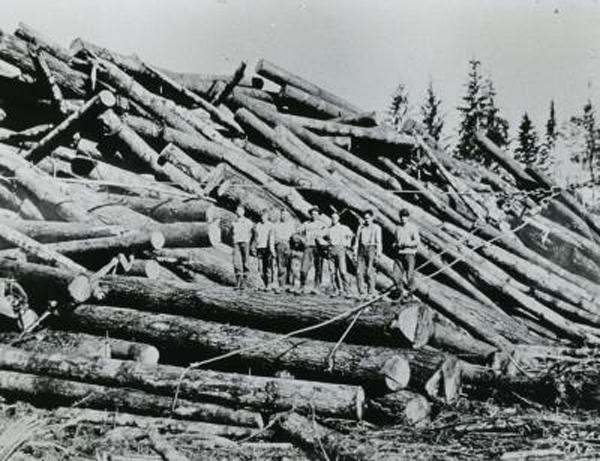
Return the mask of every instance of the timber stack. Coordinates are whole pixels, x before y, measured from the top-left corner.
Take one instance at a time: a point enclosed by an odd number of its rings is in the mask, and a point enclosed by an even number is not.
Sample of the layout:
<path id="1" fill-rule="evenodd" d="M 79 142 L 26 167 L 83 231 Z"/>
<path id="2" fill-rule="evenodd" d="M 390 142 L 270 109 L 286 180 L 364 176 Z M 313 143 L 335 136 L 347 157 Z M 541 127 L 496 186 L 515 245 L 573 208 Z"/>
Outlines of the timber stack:
<path id="1" fill-rule="evenodd" d="M 433 405 L 453 403 L 461 394 L 474 398 L 494 392 L 507 400 L 514 391 L 540 403 L 597 406 L 598 372 L 600 333 L 600 218 L 585 210 L 574 190 L 560 189 L 540 171 L 522 166 L 482 134 L 473 139 L 485 149 L 494 169 L 458 160 L 426 136 L 418 123 L 408 123 L 397 133 L 372 113 L 266 60 L 259 61 L 253 74 L 244 62 L 230 75 L 179 73 L 77 38 L 67 49 L 23 24 L 13 34 L 0 32 L 0 105 L 5 114 L 0 134 L 0 310 L 8 326 L 0 347 L 0 395 L 63 408 L 80 401 L 81 420 L 102 421 L 101 409 L 117 410 L 124 426 L 130 412 L 154 430 L 161 418 L 187 420 L 191 430 L 236 440 L 258 432 L 308 446 L 305 418 L 367 419 L 375 423 L 427 423 Z M 376 261 L 377 296 L 369 300 L 261 290 L 263 282 L 251 257 L 247 289 L 237 290 L 232 258 L 234 212 L 241 203 L 252 221 L 258 222 L 266 210 L 286 210 L 297 225 L 307 220 L 315 206 L 326 216 L 336 211 L 345 225 L 355 231 L 369 209 L 382 230 L 382 254 Z M 394 248 L 392 244 L 400 210 L 407 210 L 421 234 L 412 299 L 392 297 Z M 346 448 L 329 432 L 325 450 L 332 455 Z M 565 376 L 572 371 L 584 385 L 565 393 Z M 150 443 L 168 451 L 159 435 L 150 430 Z M 350 251 L 347 256 L 349 272 L 358 270 Z"/>

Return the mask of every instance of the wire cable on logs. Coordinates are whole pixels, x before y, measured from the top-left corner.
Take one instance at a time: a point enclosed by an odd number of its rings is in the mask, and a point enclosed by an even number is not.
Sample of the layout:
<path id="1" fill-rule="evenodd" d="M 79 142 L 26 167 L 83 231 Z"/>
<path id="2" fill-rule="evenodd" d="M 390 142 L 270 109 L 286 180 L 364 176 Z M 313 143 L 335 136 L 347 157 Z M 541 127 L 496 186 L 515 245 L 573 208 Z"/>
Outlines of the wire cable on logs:
<path id="1" fill-rule="evenodd" d="M 173 399 L 172 410 L 176 407 L 181 386 L 187 372 L 205 365 L 226 359 L 244 352 L 261 348 L 298 335 L 322 328 L 352 315 L 359 314 L 370 305 L 380 300 L 397 286 L 393 284 L 380 293 L 375 297 L 361 304 L 331 318 L 310 326 L 295 330 L 283 335 L 255 346 L 250 346 L 238 349 L 201 361 L 192 363 L 186 367 L 180 375 Z M 468 249 L 464 257 L 455 260 L 442 267 L 435 272 L 426 276 L 425 280 L 433 278 L 436 275 L 464 260 L 469 252 L 474 252 L 479 249 L 490 245 L 495 241 L 506 236 L 510 235 L 524 227 L 529 223 L 523 222 L 514 228 L 489 240 L 485 241 L 480 245 Z M 535 210 L 535 214 L 539 213 L 547 203 L 560 193 L 560 191 L 556 191 L 543 198 Z M 349 328 L 342 336 L 342 341 L 349 332 Z M 359 315 L 357 315 L 351 324 L 352 326 L 356 321 Z M 339 347 L 340 341 L 335 345 Z M 329 359 L 333 359 L 332 353 Z M 530 215 L 534 214 L 530 211 Z"/>

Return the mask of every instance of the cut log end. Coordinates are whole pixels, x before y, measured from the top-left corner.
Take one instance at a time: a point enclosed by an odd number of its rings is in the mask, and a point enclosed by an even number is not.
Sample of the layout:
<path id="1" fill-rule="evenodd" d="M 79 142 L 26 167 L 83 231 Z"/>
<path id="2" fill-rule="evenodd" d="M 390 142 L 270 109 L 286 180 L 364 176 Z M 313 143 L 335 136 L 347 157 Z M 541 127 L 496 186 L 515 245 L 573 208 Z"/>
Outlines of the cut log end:
<path id="1" fill-rule="evenodd" d="M 424 304 L 412 304 L 401 309 L 397 316 L 390 324 L 390 329 L 398 332 L 403 340 L 407 341 L 415 348 L 419 348 L 428 344 L 433 334 L 434 328 L 431 311 Z"/>
<path id="2" fill-rule="evenodd" d="M 144 263 L 144 272 L 147 278 L 152 279 L 158 279 L 160 275 L 161 271 L 161 270 L 160 266 L 158 262 L 154 260 L 149 260 L 145 262 Z"/>
<path id="3" fill-rule="evenodd" d="M 116 359 L 129 360 L 151 365 L 155 365 L 159 362 L 160 354 L 158 349 L 151 345 L 136 343 L 131 343 L 127 341 L 119 340 L 113 340 L 111 343 L 111 357 Z"/>
<path id="4" fill-rule="evenodd" d="M 368 405 L 370 418 L 377 422 L 396 424 L 404 424 L 408 423 L 413 425 L 427 421 L 430 416 L 432 408 L 431 403 L 422 395 L 406 390 L 401 390 L 375 399 L 371 399 Z"/>
<path id="5" fill-rule="evenodd" d="M 93 288 L 91 280 L 87 276 L 83 275 L 77 275 L 71 282 L 68 286 L 68 292 L 71 298 L 76 302 L 82 303 L 88 300 L 92 297 L 93 292 Z"/>
<path id="6" fill-rule="evenodd" d="M 218 222 L 211 222 L 208 227 L 208 236 L 211 246 L 217 246 L 222 243 L 221 234 L 221 229 Z"/>
<path id="7" fill-rule="evenodd" d="M 410 368 L 409 363 L 404 357 L 396 356 L 387 360 L 384 364 L 382 371 L 386 388 L 391 391 L 395 391 L 403 389 L 407 386 L 410 379 Z"/>
<path id="8" fill-rule="evenodd" d="M 425 384 L 425 389 L 428 396 L 434 400 L 440 401 L 447 404 L 455 402 L 459 396 L 462 383 L 462 363 L 457 359 L 453 357 L 447 359 Z"/>
<path id="9" fill-rule="evenodd" d="M 103 90 L 98 94 L 98 98 L 104 107 L 109 108 L 115 106 L 116 102 L 116 98 L 113 93 L 107 90 Z"/>
<path id="10" fill-rule="evenodd" d="M 153 248 L 156 250 L 162 249 L 165 245 L 166 241 L 165 236 L 159 231 L 153 231 L 150 236 L 150 242 Z"/>

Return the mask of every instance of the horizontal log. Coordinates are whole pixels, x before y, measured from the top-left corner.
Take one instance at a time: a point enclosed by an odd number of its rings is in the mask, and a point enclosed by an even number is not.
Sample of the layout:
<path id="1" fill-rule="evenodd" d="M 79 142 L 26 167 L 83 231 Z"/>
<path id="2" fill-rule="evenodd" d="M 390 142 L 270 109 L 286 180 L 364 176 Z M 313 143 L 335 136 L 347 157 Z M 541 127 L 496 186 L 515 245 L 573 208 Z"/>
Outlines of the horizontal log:
<path id="1" fill-rule="evenodd" d="M 84 223 L 79 223 L 55 221 L 39 221 L 21 220 L 11 223 L 11 227 L 20 232 L 41 243 L 51 243 L 72 240 L 80 240 L 93 238 L 114 236 L 123 232 L 126 228 L 114 225 L 92 225 Z M 11 246 L 3 244 L 0 248 L 7 248 Z"/>
<path id="2" fill-rule="evenodd" d="M 220 405 L 179 400 L 177 407 L 172 408 L 172 398 L 150 394 L 140 391 L 109 387 L 30 374 L 1 370 L 0 375 L 0 393 L 5 396 L 28 400 L 36 404 L 46 406 L 71 405 L 77 402 L 81 405 L 89 408 L 108 409 L 120 408 L 127 412 L 132 412 L 157 416 L 170 416 L 180 419 L 186 419 L 262 428 L 262 418 L 260 414 L 246 410 L 234 410 Z"/>
<path id="3" fill-rule="evenodd" d="M 422 395 L 409 391 L 401 390 L 368 401 L 368 417 L 373 421 L 386 424 L 406 424 L 413 425 L 422 424 L 428 421 L 431 415 L 432 409 L 431 403 Z"/>
<path id="4" fill-rule="evenodd" d="M 364 393 L 360 387 L 289 379 L 282 379 L 200 370 L 191 370 L 165 365 L 148 364 L 116 360 L 94 359 L 67 354 L 32 353 L 2 345 L 0 349 L 0 369 L 47 376 L 88 383 L 93 383 L 122 388 L 136 389 L 159 395 L 172 396 L 179 390 L 179 397 L 196 402 L 204 402 L 230 406 L 234 408 L 249 408 L 267 412 L 287 411 L 293 408 L 301 412 L 315 411 L 319 416 L 361 419 L 363 410 Z"/>
<path id="5" fill-rule="evenodd" d="M 307 111 L 311 115 L 323 116 L 329 118 L 352 115 L 352 112 L 346 110 L 321 98 L 298 88 L 288 85 L 284 85 L 281 89 L 279 96 L 281 100 L 286 102 L 292 109 L 292 110 L 297 108 L 303 111 Z"/>

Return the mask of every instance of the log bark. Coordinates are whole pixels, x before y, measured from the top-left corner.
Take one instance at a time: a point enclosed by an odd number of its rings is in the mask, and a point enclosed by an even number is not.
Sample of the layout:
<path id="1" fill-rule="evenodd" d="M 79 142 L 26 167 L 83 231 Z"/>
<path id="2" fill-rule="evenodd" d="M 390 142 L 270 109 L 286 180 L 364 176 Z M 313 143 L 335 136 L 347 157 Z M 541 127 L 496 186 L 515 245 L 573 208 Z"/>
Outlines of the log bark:
<path id="1" fill-rule="evenodd" d="M 5 208 L 15 211 L 22 219 L 31 220 L 43 220 L 44 217 L 40 210 L 27 198 L 22 198 L 16 193 L 8 189 L 0 184 L 0 205 Z"/>
<path id="2" fill-rule="evenodd" d="M 218 436 L 236 440 L 245 439 L 256 433 L 256 429 L 246 427 L 188 421 L 182 422 L 178 420 L 132 414 L 121 412 L 111 412 L 88 409 L 76 409 L 60 407 L 54 410 L 52 416 L 61 420 L 66 420 L 65 424 L 69 426 L 76 426 L 80 424 L 94 424 L 111 427 L 159 428 L 168 433 L 190 433 L 190 435 L 203 437 L 210 436 Z M 273 434 L 267 431 L 265 435 Z"/>
<path id="3" fill-rule="evenodd" d="M 116 236 L 126 230 L 124 227 L 115 225 L 92 225 L 84 223 L 73 223 L 57 221 L 35 221 L 19 220 L 11 223 L 11 228 L 26 235 L 40 243 L 52 243 L 73 240 L 79 240 L 103 237 Z M 10 245 L 0 245 L 0 248 L 4 249 L 10 247 Z"/>
<path id="4" fill-rule="evenodd" d="M 0 224 L 0 239 L 21 249 L 27 254 L 44 262 L 59 267 L 61 267 L 76 274 L 88 272 L 86 268 L 80 265 L 57 251 L 50 249 L 47 245 L 43 245 L 8 225 Z"/>
<path id="5" fill-rule="evenodd" d="M 432 407 L 429 401 L 422 395 L 409 391 L 401 390 L 368 401 L 368 418 L 378 423 L 391 424 L 408 424 L 413 425 L 422 424 L 428 421 L 432 411 Z"/>
<path id="6" fill-rule="evenodd" d="M 164 198 L 138 197 L 129 195 L 113 194 L 100 194 L 101 200 L 111 203 L 119 203 L 159 222 L 168 223 L 196 221 L 212 222 L 220 218 L 229 218 L 234 214 L 224 209 L 216 206 L 213 200 L 206 198 L 188 198 L 168 197 Z"/>
<path id="7" fill-rule="evenodd" d="M 108 91 L 103 91 L 91 98 L 77 111 L 67 117 L 27 152 L 23 158 L 34 163 L 38 163 L 55 148 L 66 140 L 76 132 L 84 118 L 93 118 L 108 109 L 114 106 L 116 102 L 114 95 Z"/>
<path id="8" fill-rule="evenodd" d="M 30 374 L 7 371 L 0 371 L 0 391 L 3 395 L 28 400 L 41 405 L 69 405 L 77 402 L 86 407 L 111 410 L 119 408 L 125 411 L 158 416 L 172 416 L 179 419 L 186 419 L 254 427 L 262 427 L 262 417 L 257 413 L 246 410 L 233 410 L 229 408 L 213 404 L 192 402 L 181 400 L 176 408 L 172 410 L 172 399 L 168 397 L 155 395 L 139 391 L 115 388 Z"/>
<path id="9" fill-rule="evenodd" d="M 256 73 L 282 86 L 287 85 L 291 85 L 302 90 L 340 107 L 351 113 L 359 113 L 361 110 L 330 92 L 323 89 L 302 78 L 295 75 L 263 59 L 261 59 L 257 64 L 255 69 Z"/>
<path id="10" fill-rule="evenodd" d="M 81 305 L 67 317 L 70 325 L 85 331 L 108 331 L 118 338 L 134 334 L 137 338 L 154 345 L 167 354 L 177 354 L 178 359 L 202 359 L 244 348 L 237 356 L 214 364 L 218 367 L 232 367 L 244 369 L 248 367 L 272 374 L 278 370 L 284 369 L 303 379 L 317 378 L 334 382 L 357 383 L 379 391 L 394 390 L 407 386 L 410 375 L 408 360 L 392 349 L 358 346 L 343 346 L 338 349 L 333 370 L 329 371 L 327 363 L 333 344 L 315 340 L 299 339 L 281 339 L 281 335 L 167 314 L 148 314 L 140 311 L 102 306 Z M 435 366 L 439 364 L 439 355 L 431 354 Z"/>
<path id="11" fill-rule="evenodd" d="M 33 353 L 10 347 L 2 346 L 0 350 L 0 368 L 8 370 L 121 388 L 135 389 L 159 395 L 173 396 L 179 384 L 179 397 L 192 401 L 225 405 L 235 408 L 247 408 L 269 413 L 294 409 L 300 412 L 309 412 L 313 409 L 319 416 L 361 419 L 363 411 L 364 393 L 360 387 L 289 379 L 283 379 L 201 370 L 190 370 L 184 373 L 184 368 L 119 360 L 94 359 L 66 354 Z"/>
<path id="12" fill-rule="evenodd" d="M 153 430 L 148 431 L 148 436 L 152 449 L 156 452 L 166 461 L 189 461 L 189 458 L 180 454 L 176 449 L 159 434 L 156 430 L 152 429 Z"/>
<path id="13" fill-rule="evenodd" d="M 212 101 L 215 106 L 219 106 L 229 95 L 233 90 L 242 80 L 247 66 L 246 63 L 242 61 L 231 77 L 225 84 L 222 89 L 215 93 L 212 98 Z"/>
<path id="14" fill-rule="evenodd" d="M 160 153 L 158 160 L 159 165 L 171 164 L 186 174 L 200 183 L 202 183 L 207 179 L 208 173 L 208 169 L 194 160 L 179 148 L 173 144 L 168 144 Z"/>
<path id="15" fill-rule="evenodd" d="M 132 154 L 150 168 L 153 173 L 160 176 L 164 176 L 188 192 L 202 196 L 204 191 L 198 182 L 171 164 L 160 165 L 159 160 L 159 154 L 155 151 L 141 138 L 132 130 L 121 121 L 118 116 L 111 111 L 106 111 L 100 118 L 109 131 L 117 136 L 130 150 Z"/>
<path id="16" fill-rule="evenodd" d="M 285 101 L 294 109 L 298 109 L 311 115 L 321 116 L 327 118 L 332 118 L 351 115 L 353 112 L 348 111 L 317 96 L 311 94 L 305 91 L 290 85 L 284 85 L 281 89 L 279 96 L 281 100 Z"/>
<path id="17" fill-rule="evenodd" d="M 13 34 L 19 38 L 35 45 L 40 49 L 67 63 L 71 60 L 72 56 L 67 50 L 28 25 L 22 22 L 19 22 L 18 27 Z"/>

